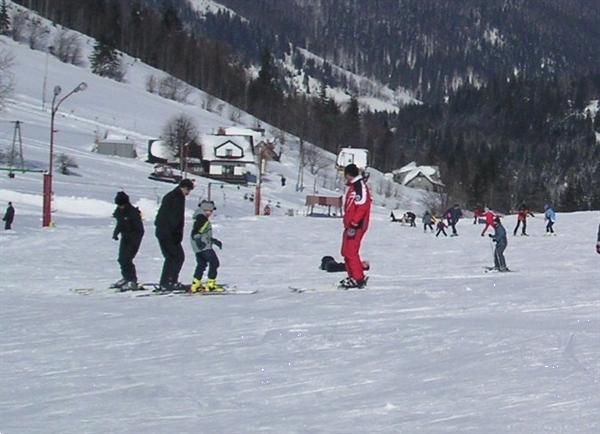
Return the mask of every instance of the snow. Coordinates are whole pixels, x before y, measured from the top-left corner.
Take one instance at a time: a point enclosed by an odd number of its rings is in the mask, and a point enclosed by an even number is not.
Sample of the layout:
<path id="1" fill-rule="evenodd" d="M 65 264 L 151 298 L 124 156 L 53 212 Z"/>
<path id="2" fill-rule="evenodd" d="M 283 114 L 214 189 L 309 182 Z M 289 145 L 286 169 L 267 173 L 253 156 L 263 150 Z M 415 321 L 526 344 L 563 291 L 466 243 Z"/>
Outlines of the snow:
<path id="1" fill-rule="evenodd" d="M 188 0 L 188 2 L 192 7 L 192 8 L 203 16 L 208 14 L 212 14 L 225 13 L 231 16 L 240 16 L 236 12 L 217 2 L 213 0 Z M 247 22 L 247 19 L 243 17 L 240 17 L 243 22 Z"/>
<path id="2" fill-rule="evenodd" d="M 491 262 L 490 241 L 479 236 L 480 227 L 463 220 L 459 225 L 460 237 L 436 239 L 431 234 L 389 223 L 385 214 L 376 213 L 363 250 L 372 265 L 369 291 L 292 295 L 287 285 L 324 285 L 342 277 L 317 270 L 321 255 L 338 255 L 341 222 L 337 219 L 270 217 L 237 219 L 216 214 L 214 234 L 223 240 L 221 280 L 260 290 L 255 296 L 223 297 L 160 297 L 136 298 L 101 290 L 118 277 L 117 244 L 110 240 L 111 218 L 75 219 L 52 230 L 41 230 L 35 217 L 21 214 L 18 207 L 16 231 L 0 234 L 3 283 L 0 287 L 2 310 L 0 325 L 3 374 L 0 378 L 0 426 L 7 433 L 59 432 L 63 433 L 324 432 L 511 432 L 598 432 L 600 336 L 597 293 L 598 257 L 593 251 L 598 213 L 562 214 L 557 237 L 544 238 L 542 218 L 530 219 L 530 238 L 510 237 L 506 260 L 516 272 L 509 274 L 484 274 L 481 268 Z M 146 234 L 137 263 L 142 280 L 156 280 L 160 269 L 160 253 L 152 232 L 152 221 L 146 221 Z M 182 275 L 188 280 L 193 270 L 193 256 L 186 240 L 187 258 Z M 88 296 L 72 294 L 68 288 L 92 286 L 100 290 Z M 504 219 L 509 227 L 517 217 Z"/>

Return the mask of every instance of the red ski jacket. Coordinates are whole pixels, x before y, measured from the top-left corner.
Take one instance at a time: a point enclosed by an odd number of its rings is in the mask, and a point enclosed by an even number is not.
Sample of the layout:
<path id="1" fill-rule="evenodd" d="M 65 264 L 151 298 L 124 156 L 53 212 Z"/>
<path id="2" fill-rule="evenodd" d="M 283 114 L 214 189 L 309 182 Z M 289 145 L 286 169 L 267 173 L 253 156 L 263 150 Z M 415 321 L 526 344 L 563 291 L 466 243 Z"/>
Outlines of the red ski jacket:
<path id="1" fill-rule="evenodd" d="M 369 225 L 372 198 L 369 190 L 362 176 L 358 176 L 351 181 L 348 185 L 348 189 L 344 199 L 344 216 L 343 221 L 345 229 L 351 228 L 367 230 Z"/>
<path id="2" fill-rule="evenodd" d="M 486 224 L 491 225 L 493 225 L 495 217 L 495 214 L 491 211 L 487 211 L 485 214 Z"/>

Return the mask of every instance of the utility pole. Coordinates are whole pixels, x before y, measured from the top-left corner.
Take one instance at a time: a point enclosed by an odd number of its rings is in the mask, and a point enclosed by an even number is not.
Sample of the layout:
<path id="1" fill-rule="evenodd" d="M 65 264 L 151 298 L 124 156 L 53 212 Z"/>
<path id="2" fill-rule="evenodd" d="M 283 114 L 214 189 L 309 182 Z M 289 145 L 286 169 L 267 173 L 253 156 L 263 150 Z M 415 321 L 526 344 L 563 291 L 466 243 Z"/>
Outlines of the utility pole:
<path id="1" fill-rule="evenodd" d="M 20 168 L 22 172 L 25 168 L 24 165 L 23 148 L 21 130 L 21 121 L 14 121 L 14 128 L 12 144 L 11 151 L 9 157 L 9 178 L 14 178 L 13 168 L 14 168 L 15 160 L 19 159 L 20 164 Z"/>
<path id="2" fill-rule="evenodd" d="M 304 142 L 302 138 L 300 138 L 299 162 L 298 173 L 296 188 L 296 192 L 302 192 L 304 188 L 304 182 L 303 184 L 304 174 Z"/>

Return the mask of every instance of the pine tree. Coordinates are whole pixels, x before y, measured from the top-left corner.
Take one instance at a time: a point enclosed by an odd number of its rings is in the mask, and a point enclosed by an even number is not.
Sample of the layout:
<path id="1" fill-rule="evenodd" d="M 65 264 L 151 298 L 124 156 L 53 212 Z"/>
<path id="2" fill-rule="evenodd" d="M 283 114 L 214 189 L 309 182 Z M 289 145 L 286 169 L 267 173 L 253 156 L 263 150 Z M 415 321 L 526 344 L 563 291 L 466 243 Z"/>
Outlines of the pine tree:
<path id="1" fill-rule="evenodd" d="M 95 44 L 94 50 L 90 58 L 92 72 L 101 76 L 113 79 L 117 81 L 122 81 L 124 77 L 124 72 L 119 53 L 115 49 L 101 41 L 100 41 Z"/>
<path id="2" fill-rule="evenodd" d="M 0 34 L 7 35 L 9 34 L 11 27 L 11 21 L 8 12 L 6 2 L 6 0 L 2 0 L 2 2 L 0 6 Z"/>

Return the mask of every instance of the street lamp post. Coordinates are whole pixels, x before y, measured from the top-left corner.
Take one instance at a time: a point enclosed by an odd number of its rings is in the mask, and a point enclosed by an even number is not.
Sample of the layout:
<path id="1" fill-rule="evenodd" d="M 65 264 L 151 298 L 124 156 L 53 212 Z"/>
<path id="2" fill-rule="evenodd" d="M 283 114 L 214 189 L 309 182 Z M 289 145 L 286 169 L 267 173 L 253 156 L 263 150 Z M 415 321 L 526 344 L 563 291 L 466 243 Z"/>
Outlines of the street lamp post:
<path id="1" fill-rule="evenodd" d="M 64 101 L 75 93 L 83 91 L 87 89 L 87 84 L 82 82 L 70 92 L 59 100 L 57 103 L 57 99 L 62 91 L 61 86 L 54 87 L 51 111 L 50 151 L 49 160 L 49 166 L 48 173 L 44 175 L 43 192 L 43 227 L 48 227 L 52 224 L 51 220 L 52 186 L 54 151 L 54 138 L 55 130 L 54 126 L 56 114 Z"/>

